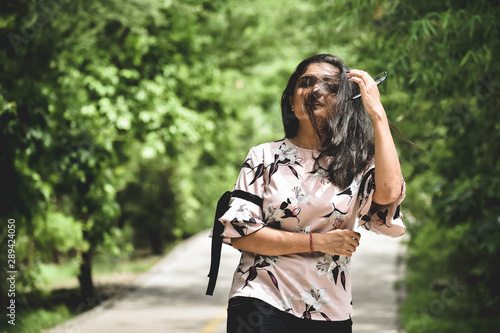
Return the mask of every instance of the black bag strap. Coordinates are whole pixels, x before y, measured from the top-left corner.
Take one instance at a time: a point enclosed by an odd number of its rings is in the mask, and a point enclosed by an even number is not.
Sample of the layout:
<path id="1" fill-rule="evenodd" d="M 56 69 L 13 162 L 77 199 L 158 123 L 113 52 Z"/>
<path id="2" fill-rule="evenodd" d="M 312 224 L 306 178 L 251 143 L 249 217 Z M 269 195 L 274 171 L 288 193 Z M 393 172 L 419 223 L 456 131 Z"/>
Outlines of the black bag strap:
<path id="1" fill-rule="evenodd" d="M 206 291 L 206 295 L 213 295 L 213 293 L 218 275 L 220 263 L 220 259 L 223 239 L 222 234 L 224 230 L 224 225 L 218 219 L 224 215 L 224 213 L 228 210 L 231 197 L 238 197 L 252 202 L 262 208 L 263 199 L 253 194 L 239 190 L 232 191 L 226 191 L 220 198 L 217 204 L 212 235 L 211 258 L 211 262 L 210 269 L 208 274 L 209 280 L 208 286 Z"/>
<path id="2" fill-rule="evenodd" d="M 223 238 L 221 235 L 224 230 L 224 226 L 219 220 L 228 208 L 231 195 L 231 191 L 226 191 L 221 197 L 218 202 L 216 210 L 212 235 L 211 258 L 211 263 L 209 273 L 208 275 L 209 279 L 206 295 L 213 295 L 213 293 L 218 275 L 218 272 L 220 264 L 220 259 L 222 243 Z"/>
<path id="3" fill-rule="evenodd" d="M 232 197 L 236 197 L 249 201 L 262 208 L 263 203 L 263 199 L 251 193 L 240 190 L 234 190 L 231 195 Z"/>

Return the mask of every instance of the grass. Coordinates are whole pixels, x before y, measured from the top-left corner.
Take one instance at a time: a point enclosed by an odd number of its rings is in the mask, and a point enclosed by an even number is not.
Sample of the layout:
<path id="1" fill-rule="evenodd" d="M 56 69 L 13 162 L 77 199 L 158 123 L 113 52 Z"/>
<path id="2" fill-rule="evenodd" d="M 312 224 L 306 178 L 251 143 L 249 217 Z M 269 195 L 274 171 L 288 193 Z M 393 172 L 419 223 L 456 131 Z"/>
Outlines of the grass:
<path id="1" fill-rule="evenodd" d="M 60 305 L 50 310 L 43 309 L 39 309 L 28 311 L 22 314 L 22 319 L 18 319 L 19 315 L 16 315 L 16 326 L 9 327 L 8 330 L 3 328 L 2 333 L 10 332 L 36 333 L 40 332 L 40 328 L 48 328 L 54 326 L 67 320 L 73 317 L 68 308 L 64 305 Z"/>
<path id="2" fill-rule="evenodd" d="M 93 279 L 97 281 L 112 279 L 119 280 L 120 273 L 142 273 L 147 271 L 154 266 L 161 256 L 147 255 L 142 255 L 136 258 L 127 260 L 114 257 L 107 255 L 98 255 L 93 259 L 92 272 Z M 75 258 L 66 261 L 62 264 L 46 263 L 40 264 L 41 278 L 44 289 L 52 290 L 62 286 L 66 286 L 78 285 L 78 281 L 77 277 L 79 270 L 79 261 Z"/>
<path id="3" fill-rule="evenodd" d="M 55 264 L 49 263 L 45 264 L 45 263 L 40 264 L 40 278 L 45 286 L 49 287 L 52 285 L 63 282 L 66 282 L 76 278 L 79 268 L 77 260 L 69 260 L 61 264 Z"/>

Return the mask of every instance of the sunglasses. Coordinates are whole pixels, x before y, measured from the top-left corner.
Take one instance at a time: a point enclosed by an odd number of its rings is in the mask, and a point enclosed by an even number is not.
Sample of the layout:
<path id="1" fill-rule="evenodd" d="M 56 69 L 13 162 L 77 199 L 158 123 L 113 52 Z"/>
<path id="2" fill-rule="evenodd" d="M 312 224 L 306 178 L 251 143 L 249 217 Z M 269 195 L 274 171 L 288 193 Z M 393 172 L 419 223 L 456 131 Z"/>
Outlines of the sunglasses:
<path id="1" fill-rule="evenodd" d="M 385 71 L 373 77 L 374 81 L 376 82 L 377 86 L 381 84 L 387 77 L 388 75 L 387 71 Z M 354 100 L 361 97 L 361 93 L 358 94 L 348 99 L 350 100 Z"/>

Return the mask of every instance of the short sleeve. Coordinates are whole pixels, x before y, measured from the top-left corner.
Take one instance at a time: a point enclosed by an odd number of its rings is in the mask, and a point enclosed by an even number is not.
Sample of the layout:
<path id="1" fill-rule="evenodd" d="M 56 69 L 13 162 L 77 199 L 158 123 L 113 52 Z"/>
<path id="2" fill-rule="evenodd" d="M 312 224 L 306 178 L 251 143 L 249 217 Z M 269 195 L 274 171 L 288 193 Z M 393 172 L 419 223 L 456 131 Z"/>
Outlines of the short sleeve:
<path id="1" fill-rule="evenodd" d="M 403 215 L 400 209 L 400 205 L 405 197 L 406 191 L 406 185 L 403 177 L 401 192 L 399 198 L 394 202 L 387 205 L 378 205 L 372 200 L 375 189 L 375 168 L 372 166 L 362 177 L 358 194 L 358 203 L 359 207 L 358 214 L 358 221 L 359 225 L 378 234 L 382 234 L 392 237 L 397 237 L 402 236 L 405 232 L 406 228 L 402 221 Z"/>
<path id="2" fill-rule="evenodd" d="M 237 197 L 231 197 L 229 208 L 219 220 L 224 226 L 224 230 L 222 234 L 224 243 L 231 244 L 231 239 L 245 236 L 254 232 L 264 227 L 262 207 L 256 203 L 258 200 L 249 200 L 249 198 L 256 198 L 262 200 L 264 189 L 265 191 L 265 169 L 263 153 L 262 149 L 258 146 L 251 149 L 246 158 L 241 169 L 233 190 L 244 194 Z"/>

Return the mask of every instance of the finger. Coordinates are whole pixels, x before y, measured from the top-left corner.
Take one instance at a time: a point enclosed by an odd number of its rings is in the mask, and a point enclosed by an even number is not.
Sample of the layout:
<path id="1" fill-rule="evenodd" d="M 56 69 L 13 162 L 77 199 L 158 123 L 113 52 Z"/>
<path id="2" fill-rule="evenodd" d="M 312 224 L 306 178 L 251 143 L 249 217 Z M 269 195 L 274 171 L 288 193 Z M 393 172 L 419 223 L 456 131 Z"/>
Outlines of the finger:
<path id="1" fill-rule="evenodd" d="M 366 73 L 365 71 L 356 69 L 351 69 L 350 71 L 346 72 L 347 75 L 351 75 L 360 76 L 364 74 L 365 73 Z"/>
<path id="2" fill-rule="evenodd" d="M 360 237 L 361 239 L 361 234 L 359 232 L 351 231 L 353 230 L 348 230 L 348 233 L 349 237 L 350 237 L 357 240 L 359 243 Z"/>
<path id="3" fill-rule="evenodd" d="M 359 84 L 364 82 L 362 78 L 360 77 L 351 76 L 347 79 L 350 81 L 353 81 Z"/>
<path id="4" fill-rule="evenodd" d="M 362 77 L 358 77 L 352 76 L 348 78 L 349 81 L 357 83 L 359 87 L 362 92 L 366 89 L 367 85 L 367 81 L 365 81 Z"/>
<path id="5" fill-rule="evenodd" d="M 359 240 L 355 239 L 356 238 L 351 238 L 351 239 L 349 243 L 351 246 L 358 247 L 360 243 Z"/>
<path id="6" fill-rule="evenodd" d="M 353 245 L 356 247 L 358 247 L 360 243 L 359 242 L 357 239 L 353 239 Z"/>
<path id="7" fill-rule="evenodd" d="M 353 246 L 359 246 L 359 240 L 355 238 L 350 235 L 346 235 L 346 236 L 343 241 L 344 246 L 348 247 L 348 246 L 352 245 Z"/>
<path id="8" fill-rule="evenodd" d="M 360 70 L 350 70 L 352 71 L 345 73 L 350 77 L 357 77 L 362 79 L 368 77 L 369 77 L 368 73 L 364 71 Z"/>
<path id="9" fill-rule="evenodd" d="M 346 74 L 349 76 L 349 80 L 352 77 L 360 78 L 363 82 L 367 84 L 370 83 L 375 83 L 375 82 L 371 76 L 366 72 L 361 70 L 352 70 Z"/>

